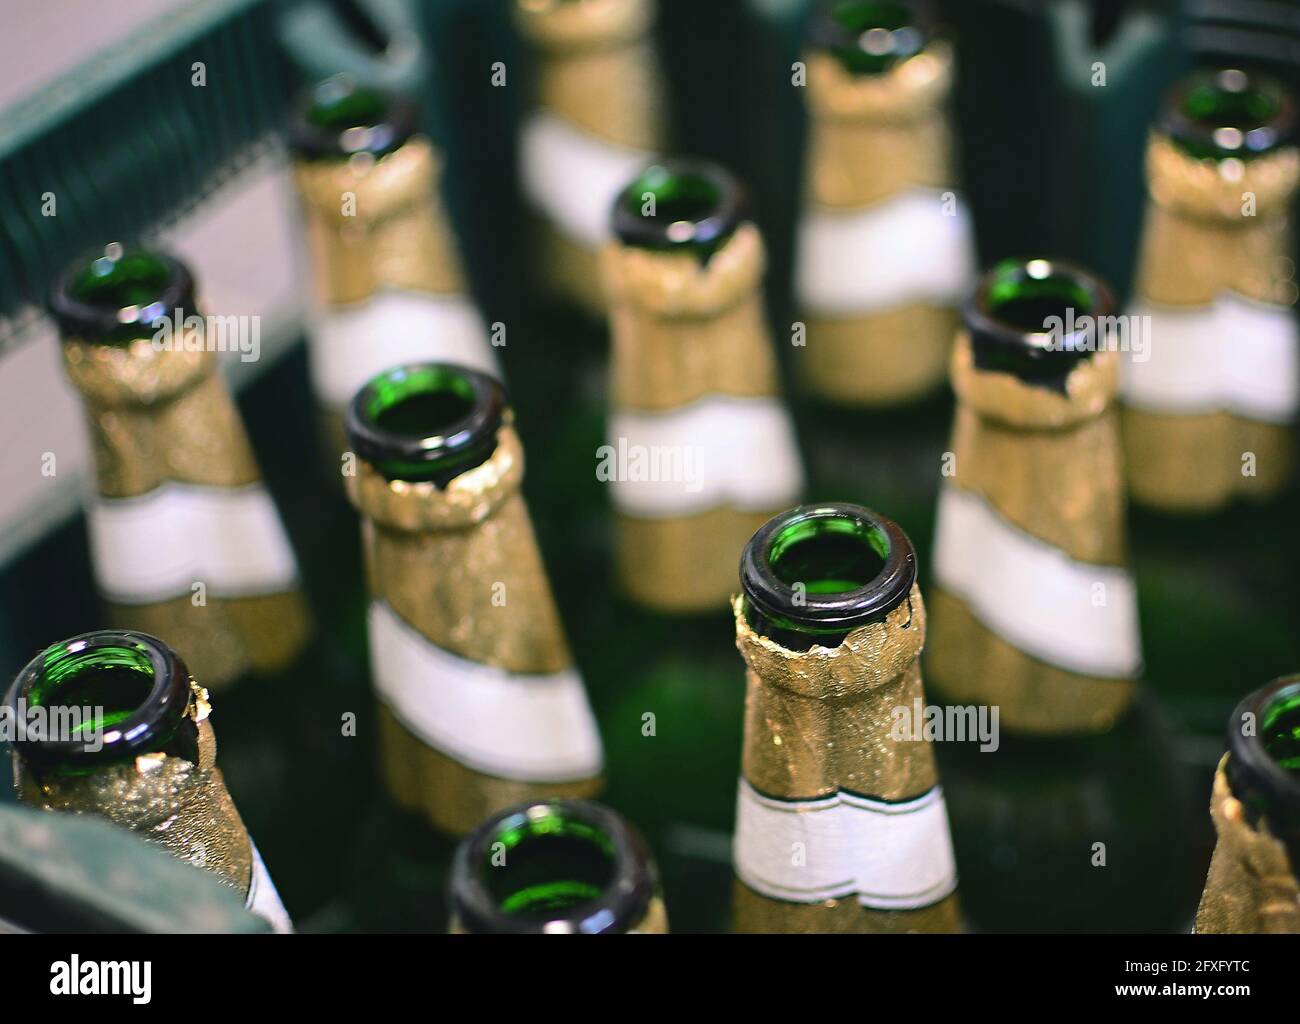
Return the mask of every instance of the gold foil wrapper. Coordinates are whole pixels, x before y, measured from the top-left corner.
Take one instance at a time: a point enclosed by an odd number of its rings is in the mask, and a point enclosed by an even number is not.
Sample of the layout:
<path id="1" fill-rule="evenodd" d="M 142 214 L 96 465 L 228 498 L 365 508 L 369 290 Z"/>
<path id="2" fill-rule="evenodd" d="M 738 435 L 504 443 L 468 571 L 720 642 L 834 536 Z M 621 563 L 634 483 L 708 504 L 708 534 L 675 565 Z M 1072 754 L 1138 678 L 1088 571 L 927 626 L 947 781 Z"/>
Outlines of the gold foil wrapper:
<path id="1" fill-rule="evenodd" d="M 211 724 L 204 718 L 193 725 L 197 733 L 198 763 L 168 754 L 148 754 L 83 775 L 38 774 L 15 757 L 16 782 L 22 802 L 45 810 L 98 815 L 133 831 L 187 863 L 211 872 L 246 898 L 252 878 L 253 857 L 250 837 L 230 796 L 216 762 L 216 743 Z M 198 718 L 192 703 L 189 715 Z"/>
<path id="2" fill-rule="evenodd" d="M 443 295 L 464 293 L 465 289 L 454 238 L 439 196 L 440 160 L 428 140 L 418 136 L 378 160 L 367 153 L 340 160 L 298 161 L 294 175 L 305 208 L 318 300 L 327 307 L 360 303 L 386 288 Z"/>
<path id="3" fill-rule="evenodd" d="M 83 395 L 94 455 L 97 493 L 106 500 L 142 496 L 169 482 L 233 488 L 260 483 L 260 474 L 239 413 L 217 368 L 215 351 L 187 351 L 188 344 L 180 340 L 173 350 L 156 350 L 150 337 L 121 345 L 93 344 L 70 338 L 63 345 L 65 368 Z M 235 597 L 206 595 L 204 604 L 195 605 L 190 591 L 162 602 L 136 605 L 107 602 L 108 617 L 114 626 L 141 630 L 160 637 L 178 651 L 191 670 L 216 690 L 249 671 L 272 672 L 290 664 L 308 640 L 312 626 L 305 603 L 297 588 L 276 593 Z"/>
<path id="4" fill-rule="evenodd" d="M 609 311 L 601 280 L 599 251 L 574 241 L 547 218 L 539 216 L 534 218 L 534 235 L 537 251 L 536 262 L 542 286 L 549 292 L 565 296 L 593 319 L 603 320 Z"/>
<path id="5" fill-rule="evenodd" d="M 363 460 L 356 476 L 347 479 L 350 496 L 363 516 L 362 535 L 370 593 L 437 647 L 478 663 L 518 673 L 554 673 L 569 666 L 572 660 L 522 495 L 523 452 L 513 428 L 506 424 L 499 432 L 497 449 L 486 462 L 457 476 L 441 491 L 433 484 L 387 480 Z M 486 817 L 515 803 L 557 796 L 592 796 L 601 786 L 599 778 L 559 784 L 500 779 L 469 769 L 416 737 L 389 710 L 380 715 L 384 771 L 390 791 L 398 802 L 423 812 L 435 826 L 457 835 L 465 834 Z"/>
<path id="6" fill-rule="evenodd" d="M 1247 822 L 1242 804 L 1233 796 L 1225 774 L 1225 765 L 1229 755 L 1224 755 L 1215 774 L 1211 803 L 1211 812 L 1218 838 L 1197 915 L 1195 929 L 1199 933 L 1300 933 L 1300 888 L 1285 845 L 1268 832 L 1266 825 L 1256 830 Z"/>
<path id="7" fill-rule="evenodd" d="M 1220 296 L 1232 291 L 1257 302 L 1290 307 L 1297 297 L 1289 207 L 1300 177 L 1300 152 L 1292 146 L 1250 161 L 1194 159 L 1161 133 L 1153 134 L 1147 148 L 1149 197 L 1135 289 L 1141 298 L 1160 305 L 1184 309 L 1207 308 Z M 1221 507 L 1237 496 L 1263 499 L 1276 493 L 1290 480 L 1293 462 L 1291 430 L 1286 426 L 1256 421 L 1224 410 L 1192 414 L 1174 414 L 1127 408 L 1123 418 L 1128 484 L 1133 500 L 1169 512 L 1205 512 Z M 1257 465 L 1253 477 L 1242 473 L 1242 454 L 1255 452 Z M 1244 215 L 1247 193 L 1254 198 L 1254 215 Z"/>
<path id="8" fill-rule="evenodd" d="M 912 799 L 935 787 L 938 780 L 932 747 L 924 741 L 898 741 L 892 737 L 893 709 L 925 700 L 918 658 L 926 638 L 926 610 L 915 584 L 906 599 L 880 622 L 854 629 L 838 647 L 793 651 L 753 631 L 745 619 L 743 597 L 733 598 L 737 645 L 748 669 L 742 766 L 743 777 L 759 791 L 779 798 L 808 800 L 831 795 L 842 789 L 888 801 Z M 956 893 L 929 907 L 901 912 L 866 909 L 853 897 L 800 905 L 763 896 L 735 881 L 734 929 L 746 932 L 856 932 L 951 931 L 959 929 Z"/>
<path id="9" fill-rule="evenodd" d="M 950 134 L 945 106 L 953 75 L 952 49 L 936 40 L 921 53 L 880 75 L 854 75 L 829 53 L 812 53 L 807 57 L 810 134 L 808 149 L 807 193 L 810 205 L 835 213 L 848 213 L 880 202 L 912 187 L 947 188 L 953 181 Z M 841 317 L 802 315 L 807 327 L 807 347 L 799 354 L 805 384 L 815 395 L 840 404 L 868 407 L 894 405 L 924 396 L 943 385 L 956 319 L 955 311 L 926 304 L 910 303 L 894 308 Z"/>
<path id="10" fill-rule="evenodd" d="M 665 136 L 661 76 L 650 35 L 656 7 L 652 0 L 585 0 L 579 4 L 562 0 L 516 0 L 515 13 L 521 32 L 539 51 L 537 83 L 539 105 L 595 137 L 614 144 L 655 151 L 661 148 Z"/>
<path id="11" fill-rule="evenodd" d="M 951 444 L 955 472 L 949 484 L 982 495 L 1005 521 L 1082 563 L 1123 567 L 1127 559 L 1124 529 L 1125 503 L 1118 424 L 1112 402 L 1117 386 L 1118 354 L 1104 351 L 1078 364 L 1067 379 L 1065 394 L 1023 383 L 1011 374 L 985 372 L 974 366 L 969 338 L 961 334 L 952 356 L 952 377 L 958 403 Z M 999 706 L 1002 724 L 1016 732 L 1065 733 L 1105 730 L 1125 711 L 1135 694 L 1134 680 L 1086 677 L 1030 656 L 979 623 L 962 599 L 936 586 L 931 591 L 932 642 L 926 656 L 930 681 L 950 700 Z"/>

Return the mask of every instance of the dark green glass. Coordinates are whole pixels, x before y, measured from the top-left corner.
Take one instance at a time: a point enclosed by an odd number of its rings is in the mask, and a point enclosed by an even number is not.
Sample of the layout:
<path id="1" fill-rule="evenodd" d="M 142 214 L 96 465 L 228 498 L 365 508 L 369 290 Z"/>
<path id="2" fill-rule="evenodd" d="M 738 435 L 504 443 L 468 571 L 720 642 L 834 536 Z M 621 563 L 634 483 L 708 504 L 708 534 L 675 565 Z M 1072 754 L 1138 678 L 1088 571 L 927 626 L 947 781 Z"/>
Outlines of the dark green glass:
<path id="1" fill-rule="evenodd" d="M 166 254 L 110 243 L 102 252 L 75 263 L 55 282 L 50 295 L 50 309 L 64 338 L 97 343 L 123 343 L 153 335 L 157 321 L 195 314 L 193 277 L 184 265 Z"/>
<path id="2" fill-rule="evenodd" d="M 1225 770 L 1231 790 L 1244 807 L 1247 820 L 1256 829 L 1263 824 L 1287 846 L 1293 867 L 1300 863 L 1300 674 L 1276 680 L 1247 697 L 1238 706 L 1230 720 L 1227 739 L 1229 755 Z"/>
<path id="3" fill-rule="evenodd" d="M 36 774 L 82 775 L 141 754 L 162 751 L 196 759 L 194 728 L 182 729 L 190 697 L 189 672 L 177 654 L 155 637 L 132 631 L 107 630 L 84 634 L 50 646 L 19 672 L 6 700 L 16 721 L 32 709 L 80 709 L 78 724 L 65 735 L 48 734 L 19 736 L 14 743 L 17 756 Z"/>
<path id="4" fill-rule="evenodd" d="M 346 76 L 336 76 L 319 83 L 299 99 L 290 126 L 290 139 L 298 155 L 307 159 L 343 159 L 362 154 L 378 158 L 393 152 L 410 139 L 417 126 L 417 109 L 411 100 L 370 87 L 359 85 Z"/>
<path id="5" fill-rule="evenodd" d="M 415 482 L 431 481 L 442 488 L 454 477 L 487 461 L 497 446 L 497 431 L 509 417 L 504 390 L 494 378 L 455 364 L 423 363 L 396 367 L 376 376 L 358 393 L 349 408 L 346 419 L 347 436 L 355 454 L 371 463 L 387 478 Z"/>
<path id="6" fill-rule="evenodd" d="M 880 74 L 921 52 L 931 33 L 922 6 L 900 0 L 837 0 L 826 5 L 824 11 L 812 21 L 811 41 L 833 54 L 847 70 L 855 74 Z"/>
<path id="7" fill-rule="evenodd" d="M 802 506 L 775 517 L 758 530 L 742 552 L 740 577 L 745 599 L 745 616 L 752 629 L 792 650 L 806 650 L 815 645 L 836 648 L 853 629 L 882 619 L 907 598 L 916 577 L 916 557 L 910 541 L 895 523 L 861 506 L 841 503 Z"/>
<path id="8" fill-rule="evenodd" d="M 655 868 L 639 835 L 620 817 L 601 805 L 583 801 L 554 801 L 516 806 L 491 817 L 458 846 L 451 868 L 450 896 L 455 927 L 470 933 L 617 933 L 641 927 L 658 893 Z"/>
<path id="9" fill-rule="evenodd" d="M 704 262 L 729 239 L 744 218 L 744 196 L 739 182 L 719 165 L 703 161 L 681 159 L 657 162 L 643 169 L 624 189 L 615 203 L 613 214 L 613 232 L 626 244 L 657 250 L 692 253 Z"/>
<path id="10" fill-rule="evenodd" d="M 1173 88 L 1165 103 L 1159 127 L 1186 153 L 1200 159 L 1251 159 L 1274 152 L 1280 147 L 1295 143 L 1296 114 L 1294 98 L 1282 84 L 1268 77 L 1238 69 L 1196 71 Z"/>
<path id="11" fill-rule="evenodd" d="M 1100 334 L 1104 320 L 1115 315 L 1115 302 L 1104 282 L 1078 267 L 1059 260 L 1036 258 L 1026 260 L 1010 259 L 999 262 L 984 275 L 962 311 L 963 324 L 970 337 L 974 365 L 983 371 L 1011 373 L 1027 383 L 1063 391 L 1070 371 L 1081 361 L 1089 358 L 1106 343 Z"/>

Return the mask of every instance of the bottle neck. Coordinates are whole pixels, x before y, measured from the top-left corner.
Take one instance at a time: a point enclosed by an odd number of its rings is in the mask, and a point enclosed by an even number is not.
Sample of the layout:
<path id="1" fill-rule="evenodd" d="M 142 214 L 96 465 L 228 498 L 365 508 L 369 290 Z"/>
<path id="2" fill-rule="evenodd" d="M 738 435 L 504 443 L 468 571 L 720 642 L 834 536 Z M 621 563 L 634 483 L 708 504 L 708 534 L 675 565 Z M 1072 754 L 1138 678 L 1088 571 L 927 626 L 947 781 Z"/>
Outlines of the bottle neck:
<path id="1" fill-rule="evenodd" d="M 1109 330 L 1114 321 L 1115 307 L 1111 292 L 1101 280 L 1079 268 L 1061 261 L 1038 258 L 1001 261 L 985 274 L 963 310 L 963 324 L 970 337 L 974 366 L 980 371 L 1009 374 L 1028 384 L 1063 392 L 1072 369 L 1110 346 Z"/>
<path id="2" fill-rule="evenodd" d="M 290 137 L 295 153 L 303 160 L 343 161 L 358 158 L 378 159 L 401 148 L 413 135 L 417 126 L 418 114 L 414 103 L 407 98 L 356 84 L 346 76 L 336 76 L 319 83 L 299 99 L 290 126 Z"/>
<path id="3" fill-rule="evenodd" d="M 810 37 L 812 44 L 835 57 L 845 70 L 855 75 L 877 75 L 886 73 L 922 51 L 933 35 L 933 24 L 925 4 L 903 0 L 833 0 L 810 24 Z"/>
<path id="4" fill-rule="evenodd" d="M 516 807 L 493 816 L 460 844 L 453 859 L 451 881 L 453 911 L 459 928 L 469 933 L 615 933 L 639 930 L 657 896 L 656 874 L 641 838 L 617 815 L 600 805 L 582 801 L 554 801 Z"/>
<path id="5" fill-rule="evenodd" d="M 153 336 L 162 321 L 182 320 L 196 314 L 193 277 L 184 265 L 169 255 L 110 243 L 99 256 L 73 264 L 54 284 L 49 303 L 64 339 L 91 343 L 122 344 Z"/>
<path id="6" fill-rule="evenodd" d="M 420 363 L 393 368 L 373 378 L 355 397 L 346 416 L 346 430 L 352 450 L 387 479 L 412 483 L 431 482 L 443 489 L 457 476 L 486 462 L 497 448 L 497 432 L 510 417 L 502 384 L 485 374 L 458 365 L 441 363 Z"/>
<path id="7" fill-rule="evenodd" d="M 1228 159 L 1249 160 L 1270 154 L 1296 142 L 1296 105 L 1293 97 L 1283 85 L 1270 78 L 1238 69 L 1200 70 L 1183 79 L 1168 95 L 1158 126 L 1184 153 L 1196 159 Z"/>
<path id="8" fill-rule="evenodd" d="M 1300 675 L 1280 678 L 1249 696 L 1239 705 L 1230 721 L 1226 773 L 1232 793 L 1243 805 L 1248 823 L 1255 828 L 1265 822 L 1270 832 L 1287 847 L 1293 871 L 1300 871 L 1300 790 Z"/>
<path id="9" fill-rule="evenodd" d="M 185 728 L 194 696 L 188 670 L 175 652 L 151 635 L 129 631 L 100 631 L 77 636 L 49 647 L 29 663 L 17 677 L 7 700 L 14 721 L 27 724 L 14 745 L 26 766 L 39 773 L 80 776 L 143 754 L 175 753 L 197 763 L 195 730 Z"/>
<path id="10" fill-rule="evenodd" d="M 616 201 L 612 216 L 614 233 L 624 245 L 650 250 L 693 255 L 702 263 L 707 263 L 711 256 L 726 244 L 743 220 L 744 196 L 739 182 L 720 166 L 705 161 L 672 160 L 654 163 L 642 170 L 624 189 Z"/>
<path id="11" fill-rule="evenodd" d="M 740 574 L 745 617 L 751 629 L 790 650 L 807 650 L 816 645 L 828 648 L 838 647 L 853 629 L 882 620 L 907 598 L 916 579 L 916 557 L 909 539 L 895 523 L 861 506 L 842 503 L 802 506 L 772 518 L 753 536 L 742 553 Z"/>

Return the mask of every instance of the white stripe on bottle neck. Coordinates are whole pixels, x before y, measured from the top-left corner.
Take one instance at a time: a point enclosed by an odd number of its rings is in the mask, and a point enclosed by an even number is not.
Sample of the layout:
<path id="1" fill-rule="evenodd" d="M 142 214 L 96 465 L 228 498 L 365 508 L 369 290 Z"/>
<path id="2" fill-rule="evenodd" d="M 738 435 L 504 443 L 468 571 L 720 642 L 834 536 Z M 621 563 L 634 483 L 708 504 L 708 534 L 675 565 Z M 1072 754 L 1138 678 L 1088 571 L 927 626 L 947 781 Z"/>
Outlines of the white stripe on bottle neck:
<path id="1" fill-rule="evenodd" d="M 1225 411 L 1260 421 L 1283 424 L 1293 420 L 1300 405 L 1300 360 L 1294 309 L 1257 302 L 1235 293 L 1223 293 L 1210 306 L 1178 308 L 1140 300 L 1129 309 L 1129 316 L 1150 317 L 1143 326 L 1148 352 L 1129 351 L 1122 363 L 1121 394 L 1126 405 L 1153 412 L 1171 414 L 1202 414 Z"/>
<path id="2" fill-rule="evenodd" d="M 411 362 L 435 361 L 457 363 L 500 378 L 500 370 L 479 311 L 467 296 L 459 294 L 438 295 L 414 291 L 383 290 L 356 305 L 325 307 L 314 313 L 310 336 L 311 371 L 315 393 L 325 408 L 342 411 L 370 379 L 392 367 Z"/>
<path id="3" fill-rule="evenodd" d="M 610 221 L 612 208 L 621 191 L 655 156 L 652 152 L 611 143 L 593 136 L 560 117 L 548 112 L 538 112 L 528 118 L 523 127 L 521 143 L 521 173 L 524 192 L 534 206 L 544 213 L 550 221 L 572 240 L 590 248 L 597 248 L 611 237 Z"/>
<path id="4" fill-rule="evenodd" d="M 975 279 L 976 265 L 970 214 L 959 197 L 950 208 L 940 190 L 912 187 L 865 208 L 843 212 L 814 205 L 805 207 L 798 231 L 795 288 L 800 307 L 807 313 L 841 317 L 885 311 L 916 303 L 953 307 L 963 300 Z"/>
<path id="5" fill-rule="evenodd" d="M 935 582 L 965 602 L 980 623 L 1027 654 L 1081 675 L 1110 678 L 1136 678 L 1142 667 L 1134 581 L 1127 568 L 1080 562 L 1008 522 L 979 494 L 945 483 L 938 500 L 933 562 Z"/>
<path id="6" fill-rule="evenodd" d="M 107 598 L 125 604 L 152 604 L 193 593 L 194 584 L 203 583 L 207 596 L 232 598 L 285 591 L 297 584 L 297 566 L 288 538 L 273 502 L 261 483 L 238 487 L 221 487 L 167 482 L 144 495 L 128 498 L 93 497 L 86 508 L 92 557 L 98 585 Z"/>
<path id="7" fill-rule="evenodd" d="M 846 793 L 799 801 L 776 800 L 759 793 L 743 776 L 739 786 L 734 852 L 735 870 L 740 879 L 759 894 L 788 902 L 809 903 L 855 896 L 864 907 L 881 910 L 910 910 L 930 906 L 953 892 L 958 881 L 942 790 L 937 785 L 914 799 L 892 803 Z"/>
<path id="8" fill-rule="evenodd" d="M 803 474 L 790 418 L 779 398 L 709 395 L 687 406 L 658 413 L 615 411 L 611 417 L 608 442 L 597 455 L 613 472 L 598 474 L 612 483 L 614 504 L 622 513 L 639 518 L 674 517 L 690 515 L 727 505 L 742 511 L 768 511 L 796 504 L 803 486 Z"/>
<path id="9" fill-rule="evenodd" d="M 271 926 L 274 932 L 282 934 L 292 934 L 294 930 L 290 919 L 256 845 L 250 841 L 253 861 L 249 890 L 245 905 L 247 909 L 266 920 Z"/>
<path id="10" fill-rule="evenodd" d="M 572 667 L 554 673 L 524 674 L 474 662 L 436 646 L 400 617 L 385 601 L 372 601 L 369 612 L 370 657 L 376 690 L 395 715 L 424 742 L 471 769 L 490 775 L 531 782 L 563 782 L 599 776 L 604 761 L 601 742 L 580 676 Z M 527 614 L 526 610 L 501 612 L 505 615 Z"/>

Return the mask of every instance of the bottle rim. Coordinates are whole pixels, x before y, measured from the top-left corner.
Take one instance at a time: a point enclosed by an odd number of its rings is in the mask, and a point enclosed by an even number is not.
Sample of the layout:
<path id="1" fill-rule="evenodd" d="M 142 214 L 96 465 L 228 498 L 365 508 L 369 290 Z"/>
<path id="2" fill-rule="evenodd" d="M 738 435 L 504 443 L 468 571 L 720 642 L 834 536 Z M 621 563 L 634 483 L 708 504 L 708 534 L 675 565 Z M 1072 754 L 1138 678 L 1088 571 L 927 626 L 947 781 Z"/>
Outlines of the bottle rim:
<path id="1" fill-rule="evenodd" d="M 863 506 L 850 503 L 805 504 L 773 517 L 757 531 L 743 549 L 740 564 L 740 583 L 746 600 L 765 620 L 812 633 L 847 633 L 860 626 L 884 618 L 907 598 L 917 578 L 917 559 L 909 538 L 895 522 Z M 804 524 L 821 519 L 845 520 L 873 543 L 883 542 L 884 551 L 877 551 L 883 564 L 872 580 L 856 588 L 832 593 L 796 592 L 795 586 L 780 578 L 775 562 L 781 540 Z"/>
<path id="2" fill-rule="evenodd" d="M 100 742 L 92 747 L 86 740 L 37 738 L 21 733 L 13 743 L 24 762 L 39 766 L 61 765 L 88 768 L 116 762 L 135 754 L 149 752 L 172 735 L 183 719 L 190 700 L 190 672 L 179 655 L 164 642 L 151 635 L 133 630 L 102 630 L 85 633 L 49 646 L 29 662 L 12 683 L 6 702 L 16 722 L 20 712 L 19 701 L 28 706 L 51 706 L 47 700 L 31 705 L 31 695 L 48 677 L 52 660 L 92 658 L 95 652 L 134 651 L 146 658 L 152 678 L 149 690 L 133 713 L 97 734 Z M 78 671 L 73 665 L 71 680 L 102 667 L 91 664 Z"/>
<path id="3" fill-rule="evenodd" d="M 401 147 L 416 133 L 418 122 L 418 108 L 413 99 L 400 93 L 358 83 L 349 76 L 342 73 L 323 80 L 301 92 L 293 104 L 288 133 L 293 150 L 304 158 L 323 160 L 345 160 L 361 154 L 381 157 Z M 323 98 L 331 103 L 350 98 L 366 100 L 382 109 L 374 118 L 354 119 L 342 126 L 318 124 L 311 119 L 311 112 Z"/>
<path id="4" fill-rule="evenodd" d="M 390 479 L 418 481 L 431 480 L 443 487 L 452 477 L 485 461 L 495 449 L 498 431 L 507 417 L 507 399 L 502 383 L 487 374 L 458 364 L 438 362 L 400 364 L 375 376 L 356 393 L 346 412 L 345 429 L 351 449 Z M 400 431 L 383 425 L 379 418 L 413 397 L 437 395 L 451 395 L 461 401 L 464 411 L 430 429 L 413 432 Z"/>
<path id="5" fill-rule="evenodd" d="M 1228 759 L 1225 770 L 1231 790 L 1244 803 L 1253 823 L 1261 816 L 1261 803 L 1265 809 L 1262 813 L 1275 827 L 1283 827 L 1292 834 L 1300 830 L 1300 774 L 1291 772 L 1280 765 L 1267 748 L 1262 737 L 1270 712 L 1291 700 L 1300 700 L 1300 674 L 1278 678 L 1243 699 L 1234 711 L 1227 730 Z M 1256 726 L 1252 735 L 1246 735 L 1241 725 L 1249 714 Z M 1291 843 L 1300 839 L 1298 834 Z"/>
<path id="6" fill-rule="evenodd" d="M 938 33 L 938 21 L 931 5 L 923 0 L 826 0 L 809 20 L 807 34 L 810 45 L 833 54 L 847 70 L 855 74 L 878 74 L 887 72 L 922 52 Z M 839 15 L 849 15 L 854 7 L 873 7 L 898 16 L 884 20 L 895 22 L 894 26 L 850 26 Z"/>
<path id="7" fill-rule="evenodd" d="M 557 933 L 590 934 L 627 932 L 643 919 L 659 886 L 648 850 L 639 834 L 617 813 L 592 801 L 555 799 L 522 803 L 489 817 L 458 845 L 451 864 L 450 885 L 453 915 L 465 930 L 472 933 Z M 506 834 L 550 817 L 592 828 L 610 841 L 612 872 L 599 897 L 572 905 L 547 917 L 526 917 L 503 910 L 484 878 L 484 864 L 489 864 L 496 844 Z"/>
<path id="8" fill-rule="evenodd" d="M 1054 258 L 1034 257 L 1002 259 L 982 275 L 975 289 L 962 308 L 962 321 L 970 339 L 976 363 L 981 368 L 998 367 L 1030 381 L 1062 382 L 1074 365 L 1092 356 L 1104 343 L 1098 336 L 1101 318 L 1112 318 L 1117 310 L 1114 296 L 1108 285 L 1099 277 L 1068 261 Z M 999 313 L 998 290 L 1029 286 L 1034 282 L 1045 285 L 1051 282 L 1085 300 L 1087 308 L 1078 311 L 1080 318 L 1074 330 L 1064 332 L 1065 318 L 1059 335 L 1044 326 L 1037 328 Z M 1059 312 L 1073 311 L 1062 301 Z"/>
<path id="9" fill-rule="evenodd" d="M 1216 159 L 1249 159 L 1267 154 L 1297 142 L 1297 110 L 1294 96 L 1284 84 L 1269 75 L 1237 68 L 1197 69 L 1185 76 L 1168 91 L 1157 122 L 1159 130 L 1194 155 Z M 1249 124 L 1231 124 L 1221 119 L 1197 117 L 1187 107 L 1200 90 L 1216 91 L 1222 96 L 1244 96 L 1252 92 L 1272 107 L 1272 114 L 1252 117 Z"/>
<path id="10" fill-rule="evenodd" d="M 614 235 L 624 244 L 653 250 L 694 251 L 707 257 L 730 237 L 745 218 L 746 194 L 739 180 L 730 172 L 715 162 L 693 158 L 655 159 L 641 168 L 615 199 L 610 215 Z M 678 179 L 695 189 L 708 194 L 704 200 L 694 200 L 699 206 L 698 212 L 691 210 L 692 216 L 673 219 L 659 216 L 658 205 L 654 216 L 646 216 L 641 213 L 643 193 L 655 191 L 672 179 Z"/>
<path id="11" fill-rule="evenodd" d="M 78 338 L 90 341 L 105 340 L 130 340 L 151 334 L 159 320 L 173 316 L 177 309 L 194 309 L 194 278 L 186 265 L 167 253 L 145 248 L 135 248 L 114 242 L 106 245 L 98 254 L 82 256 L 69 264 L 52 285 L 49 298 L 49 310 L 65 339 Z M 142 258 L 156 260 L 164 269 L 165 278 L 154 299 L 146 304 L 117 305 L 80 298 L 75 294 L 77 282 L 88 273 L 103 277 L 122 267 L 124 261 Z"/>

